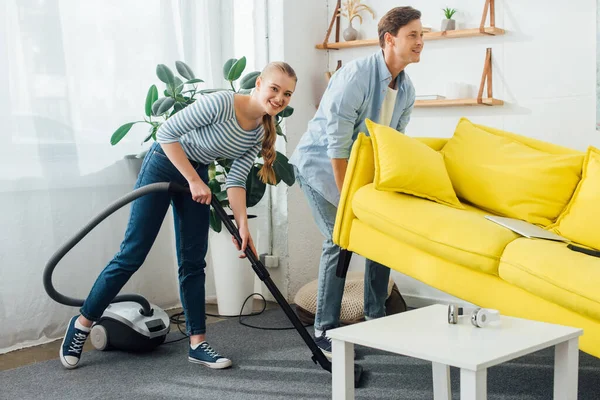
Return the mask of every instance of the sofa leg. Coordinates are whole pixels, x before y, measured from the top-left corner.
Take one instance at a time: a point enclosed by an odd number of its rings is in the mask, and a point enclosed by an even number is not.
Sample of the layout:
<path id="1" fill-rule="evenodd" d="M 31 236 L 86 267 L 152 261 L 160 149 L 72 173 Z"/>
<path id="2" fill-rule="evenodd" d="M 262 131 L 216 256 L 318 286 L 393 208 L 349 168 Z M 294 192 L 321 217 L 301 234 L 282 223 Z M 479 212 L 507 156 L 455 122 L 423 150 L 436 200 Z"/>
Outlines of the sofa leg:
<path id="1" fill-rule="evenodd" d="M 353 254 L 350 250 L 340 249 L 340 252 L 336 271 L 336 275 L 341 278 L 345 278 L 347 274 L 348 269 L 352 254 Z"/>

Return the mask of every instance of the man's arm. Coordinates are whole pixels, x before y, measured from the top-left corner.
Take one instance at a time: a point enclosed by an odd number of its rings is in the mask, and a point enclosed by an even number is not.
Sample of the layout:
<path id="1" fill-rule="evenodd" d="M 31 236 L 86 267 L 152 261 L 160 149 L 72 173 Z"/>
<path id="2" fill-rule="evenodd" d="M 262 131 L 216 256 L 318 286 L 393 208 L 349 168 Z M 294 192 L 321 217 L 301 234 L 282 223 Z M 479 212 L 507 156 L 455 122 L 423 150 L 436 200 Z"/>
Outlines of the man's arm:
<path id="1" fill-rule="evenodd" d="M 416 97 L 414 88 L 411 83 L 408 91 L 407 98 L 407 106 L 403 112 L 399 120 L 397 128 L 398 131 L 405 134 L 406 128 L 410 120 L 411 115 L 414 108 L 415 100 Z"/>
<path id="2" fill-rule="evenodd" d="M 337 188 L 341 192 L 351 149 L 354 130 L 358 115 L 358 111 L 362 104 L 364 97 L 364 80 L 358 79 L 356 72 L 341 69 L 333 76 L 327 91 L 322 100 L 324 104 L 327 117 L 326 133 L 328 142 L 327 153 L 330 159 Z"/>

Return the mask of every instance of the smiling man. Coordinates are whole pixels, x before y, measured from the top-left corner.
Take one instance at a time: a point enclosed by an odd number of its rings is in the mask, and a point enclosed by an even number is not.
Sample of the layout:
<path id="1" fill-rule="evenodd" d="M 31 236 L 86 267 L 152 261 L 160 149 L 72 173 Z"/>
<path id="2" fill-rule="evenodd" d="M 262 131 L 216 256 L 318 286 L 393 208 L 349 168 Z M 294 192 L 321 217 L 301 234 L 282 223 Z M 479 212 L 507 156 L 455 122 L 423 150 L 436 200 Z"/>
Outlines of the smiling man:
<path id="1" fill-rule="evenodd" d="M 319 267 L 315 335 L 317 344 L 327 356 L 331 357 L 331 345 L 324 332 L 338 326 L 345 279 L 335 276 L 340 248 L 332 242 L 332 234 L 341 190 L 352 145 L 359 132 L 366 132 L 365 118 L 394 128 L 404 133 L 414 106 L 415 96 L 414 88 L 404 69 L 408 64 L 419 62 L 423 46 L 421 12 L 411 7 L 396 7 L 388 12 L 379 22 L 378 31 L 380 49 L 373 55 L 348 63 L 332 76 L 315 115 L 289 161 L 294 165 L 297 180 L 305 195 L 318 228 L 325 237 Z M 384 317 L 390 269 L 367 259 L 365 268 L 364 311 L 366 319 Z"/>

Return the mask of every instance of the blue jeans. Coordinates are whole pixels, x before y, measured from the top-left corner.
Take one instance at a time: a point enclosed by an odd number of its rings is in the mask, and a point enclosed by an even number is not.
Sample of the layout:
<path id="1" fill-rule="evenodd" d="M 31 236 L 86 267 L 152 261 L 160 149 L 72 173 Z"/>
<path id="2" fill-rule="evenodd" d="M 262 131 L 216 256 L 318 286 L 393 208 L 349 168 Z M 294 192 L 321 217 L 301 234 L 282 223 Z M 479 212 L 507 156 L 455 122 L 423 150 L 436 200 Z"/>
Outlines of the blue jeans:
<path id="1" fill-rule="evenodd" d="M 311 209 L 313 216 L 320 231 L 325 237 L 322 248 L 319 269 L 318 281 L 317 304 L 314 327 L 322 331 L 338 327 L 345 282 L 345 278 L 337 278 L 336 271 L 340 249 L 332 240 L 333 229 L 338 208 L 326 200 L 308 184 L 295 169 L 296 179 L 306 198 Z M 364 287 L 364 313 L 366 318 L 376 318 L 385 316 L 385 304 L 390 273 L 390 268 L 367 259 L 365 264 Z"/>
<path id="2" fill-rule="evenodd" d="M 205 316 L 205 259 L 208 243 L 209 215 L 209 206 L 194 202 L 189 194 L 171 194 L 167 192 L 155 192 L 139 198 L 132 202 L 129 222 L 119 251 L 100 274 L 92 288 L 80 311 L 83 316 L 92 321 L 97 321 L 113 299 L 130 278 L 142 265 L 156 238 L 170 204 L 173 208 L 177 253 L 180 296 L 186 319 L 187 330 L 190 335 L 202 334 L 206 333 Z M 136 183 L 135 188 L 158 182 L 174 182 L 187 186 L 187 181 L 169 160 L 158 143 L 154 143 L 145 157 Z M 208 165 L 192 162 L 203 182 L 208 182 Z"/>

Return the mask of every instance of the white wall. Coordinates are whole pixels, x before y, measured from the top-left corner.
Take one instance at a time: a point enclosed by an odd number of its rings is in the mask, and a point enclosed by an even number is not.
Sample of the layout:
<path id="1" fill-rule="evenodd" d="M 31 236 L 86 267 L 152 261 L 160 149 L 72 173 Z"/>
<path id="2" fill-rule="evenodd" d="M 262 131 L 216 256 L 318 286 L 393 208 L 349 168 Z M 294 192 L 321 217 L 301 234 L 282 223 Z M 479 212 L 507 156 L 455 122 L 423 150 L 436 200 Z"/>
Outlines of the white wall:
<path id="1" fill-rule="evenodd" d="M 298 84 L 290 104 L 295 110 L 294 115 L 287 119 L 285 128 L 288 139 L 285 155 L 291 155 L 312 116 L 316 110 L 315 106 L 327 83 L 323 79 L 327 64 L 327 53 L 314 50 L 314 45 L 322 40 L 328 24 L 326 5 L 322 0 L 290 1 L 279 0 L 269 0 L 271 32 L 269 38 L 271 53 L 271 60 L 279 59 L 288 62 L 296 71 L 298 78 Z M 320 252 L 319 232 L 314 224 L 305 200 L 298 186 L 294 184 L 291 188 L 278 192 L 280 197 L 286 195 L 286 202 L 281 202 L 273 221 L 279 221 L 274 231 L 278 238 L 274 250 L 286 255 L 280 259 L 282 265 L 279 271 L 273 270 L 273 274 L 285 274 L 286 278 L 280 281 L 285 285 L 279 288 L 287 294 L 288 299 L 293 300 L 294 293 L 306 283 L 316 277 Z"/>
<path id="2" fill-rule="evenodd" d="M 420 63 L 411 65 L 407 69 L 418 94 L 445 94 L 447 82 L 462 82 L 470 85 L 475 98 L 479 86 L 487 46 L 492 48 L 494 96 L 505 101 L 504 107 L 468 107 L 415 109 L 406 133 L 413 136 L 451 137 L 459 117 L 465 116 L 476 122 L 582 150 L 589 145 L 600 145 L 600 134 L 595 131 L 596 45 L 596 0 L 579 0 L 566 4 L 557 0 L 546 1 L 496 0 L 496 26 L 507 30 L 505 36 L 426 41 Z M 322 41 L 336 0 L 323 0 L 329 8 L 324 23 L 321 11 L 311 24 L 302 20 L 304 15 L 315 10 L 294 9 L 295 17 L 303 21 L 291 29 L 303 30 L 294 40 L 294 48 L 301 64 L 295 66 L 306 70 L 310 78 L 310 100 L 317 102 L 325 82 L 323 74 L 327 69 L 319 62 L 321 53 L 328 53 L 328 69 L 334 70 L 339 59 L 344 63 L 354 58 L 372 54 L 378 47 L 367 47 L 337 51 L 315 50 L 314 45 Z M 288 194 L 289 217 L 290 277 L 294 279 L 290 285 L 290 296 L 305 283 L 316 278 L 322 238 L 317 231 L 301 193 L 296 186 Z M 390 8 L 400 5 L 410 5 L 422 11 L 422 24 L 439 31 L 443 14 L 441 9 L 447 6 L 457 8 L 457 29 L 479 27 L 484 4 L 484 0 L 465 0 L 450 2 L 443 0 L 407 0 L 400 4 L 391 0 L 363 1 L 375 10 L 375 20 L 367 13 L 362 14 L 364 22 L 361 27 L 354 20 L 354 27 L 360 31 L 360 40 L 377 38 L 377 22 Z M 402 293 L 417 300 L 422 297 L 446 301 L 452 297 L 393 271 L 393 276 Z M 289 154 L 300 137 L 315 109 L 307 110 L 305 120 L 295 119 L 297 128 L 290 133 Z M 362 259 L 355 256 L 351 264 L 351 270 L 362 269 Z M 348 22 L 342 17 L 342 32 Z M 300 99 L 294 98 L 297 107 Z"/>

